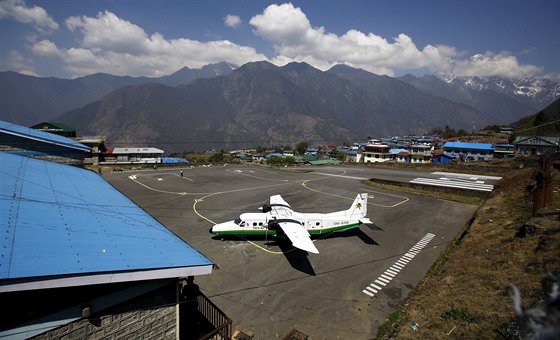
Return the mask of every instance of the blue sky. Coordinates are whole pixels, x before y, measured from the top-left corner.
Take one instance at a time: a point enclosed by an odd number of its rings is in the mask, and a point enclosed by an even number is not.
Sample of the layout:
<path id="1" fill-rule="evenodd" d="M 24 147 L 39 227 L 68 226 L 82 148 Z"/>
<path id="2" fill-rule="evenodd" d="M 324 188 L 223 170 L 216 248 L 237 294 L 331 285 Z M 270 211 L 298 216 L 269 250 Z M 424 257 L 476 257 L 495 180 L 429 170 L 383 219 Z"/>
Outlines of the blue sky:
<path id="1" fill-rule="evenodd" d="M 285 2 L 229 0 L 74 0 L 33 1 L 29 0 L 0 0 L 0 71 L 10 70 L 30 75 L 71 78 L 102 72 L 120 75 L 157 77 L 170 74 L 185 66 L 199 68 L 207 64 L 225 61 L 238 65 L 253 61 L 265 60 L 280 66 L 293 61 L 306 62 L 323 71 L 337 64 L 345 64 L 379 74 L 398 76 L 405 74 L 452 74 L 462 76 L 499 76 L 509 78 L 533 76 L 560 81 L 560 0 L 314 0 Z"/>

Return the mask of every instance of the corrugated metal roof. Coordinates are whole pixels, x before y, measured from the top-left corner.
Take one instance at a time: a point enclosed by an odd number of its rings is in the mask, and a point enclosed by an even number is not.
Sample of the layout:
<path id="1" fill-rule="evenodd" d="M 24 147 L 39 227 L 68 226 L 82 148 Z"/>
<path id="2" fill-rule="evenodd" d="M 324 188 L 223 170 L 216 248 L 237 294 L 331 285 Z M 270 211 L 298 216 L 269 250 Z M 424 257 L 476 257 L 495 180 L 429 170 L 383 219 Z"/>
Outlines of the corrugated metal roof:
<path id="1" fill-rule="evenodd" d="M 443 147 L 446 148 L 457 148 L 464 149 L 483 150 L 493 150 L 494 148 L 492 144 L 479 143 L 457 142 L 446 142 Z"/>
<path id="2" fill-rule="evenodd" d="M 36 140 L 47 143 L 85 151 L 91 151 L 90 147 L 84 145 L 66 137 L 18 125 L 10 123 L 4 121 L 0 121 L 0 132 L 22 137 L 30 139 Z"/>
<path id="3" fill-rule="evenodd" d="M 0 212 L 1 249 L 0 260 L 0 283 L 5 280 L 67 275 L 85 275 L 97 273 L 156 270 L 192 266 L 207 266 L 213 263 L 168 230 L 94 172 L 69 166 L 0 152 L 0 185 L 1 189 Z"/>

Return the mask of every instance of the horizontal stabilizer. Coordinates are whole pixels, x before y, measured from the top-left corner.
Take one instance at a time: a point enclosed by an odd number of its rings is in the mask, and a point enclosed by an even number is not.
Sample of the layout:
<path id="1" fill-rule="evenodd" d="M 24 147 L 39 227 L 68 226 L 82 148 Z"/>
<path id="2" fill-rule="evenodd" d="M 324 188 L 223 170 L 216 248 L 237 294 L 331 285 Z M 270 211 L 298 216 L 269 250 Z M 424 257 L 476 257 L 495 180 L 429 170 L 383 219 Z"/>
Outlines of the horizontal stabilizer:
<path id="1" fill-rule="evenodd" d="M 372 230 L 384 230 L 372 222 L 371 221 L 369 218 L 363 218 L 359 220 L 360 223 L 366 226 Z"/>

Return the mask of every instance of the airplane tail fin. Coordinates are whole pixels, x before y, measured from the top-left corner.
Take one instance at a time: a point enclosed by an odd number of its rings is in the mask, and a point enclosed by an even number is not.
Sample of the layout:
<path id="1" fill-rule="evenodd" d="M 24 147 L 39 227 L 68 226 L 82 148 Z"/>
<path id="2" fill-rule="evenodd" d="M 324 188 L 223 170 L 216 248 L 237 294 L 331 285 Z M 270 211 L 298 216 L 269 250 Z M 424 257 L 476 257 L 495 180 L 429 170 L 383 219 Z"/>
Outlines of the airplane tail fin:
<path id="1" fill-rule="evenodd" d="M 348 208 L 347 212 L 350 216 L 349 217 L 363 218 L 366 216 L 367 212 L 367 200 L 368 196 L 367 193 L 361 193 L 360 195 L 359 193 L 349 209 Z"/>
<path id="2" fill-rule="evenodd" d="M 367 203 L 368 193 L 361 193 L 363 194 L 358 194 L 351 207 L 347 210 L 347 214 L 349 214 L 351 218 L 357 218 L 361 224 L 365 225 L 373 230 L 383 230 L 373 223 L 370 219 L 366 217 L 367 213 Z"/>

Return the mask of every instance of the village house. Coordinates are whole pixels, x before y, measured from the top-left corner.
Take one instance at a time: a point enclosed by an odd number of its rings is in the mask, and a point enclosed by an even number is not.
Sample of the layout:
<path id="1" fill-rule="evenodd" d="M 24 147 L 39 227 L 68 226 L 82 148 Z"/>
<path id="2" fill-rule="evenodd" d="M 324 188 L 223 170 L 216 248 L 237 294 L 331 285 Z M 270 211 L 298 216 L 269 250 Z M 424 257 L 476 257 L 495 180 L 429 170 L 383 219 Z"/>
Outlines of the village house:
<path id="1" fill-rule="evenodd" d="M 530 155 L 540 155 L 560 151 L 560 137 L 531 136 L 518 136 L 513 140 L 512 144 L 515 145 L 515 150 L 516 154 L 521 155 L 529 156 Z"/>

